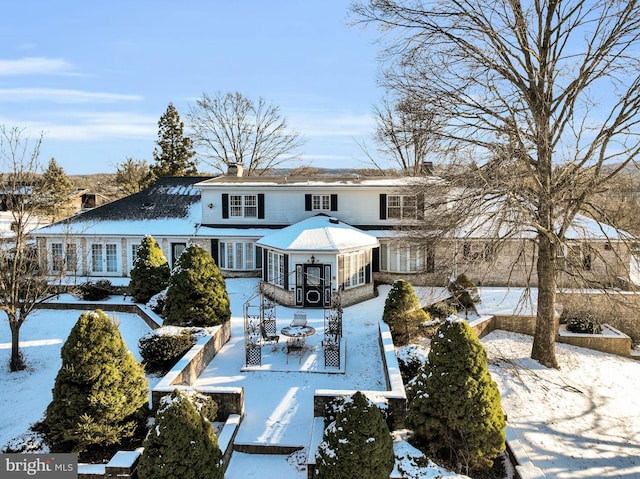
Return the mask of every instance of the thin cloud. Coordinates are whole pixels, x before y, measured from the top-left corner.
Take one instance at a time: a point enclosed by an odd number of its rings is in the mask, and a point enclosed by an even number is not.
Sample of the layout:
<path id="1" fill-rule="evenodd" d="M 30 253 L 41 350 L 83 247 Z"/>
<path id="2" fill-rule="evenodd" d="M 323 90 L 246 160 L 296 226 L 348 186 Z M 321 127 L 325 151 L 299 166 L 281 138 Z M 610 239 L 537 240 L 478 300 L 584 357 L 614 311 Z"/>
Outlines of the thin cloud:
<path id="1" fill-rule="evenodd" d="M 144 98 L 140 95 L 97 92 L 91 92 L 79 90 L 67 89 L 33 88 L 8 88 L 6 89 L 0 89 L 0 102 L 12 102 L 45 101 L 64 104 L 81 103 L 109 103 L 121 101 L 140 101 Z"/>
<path id="2" fill-rule="evenodd" d="M 14 125 L 25 129 L 25 135 L 34 135 L 42 132 L 45 140 L 82 141 L 99 141 L 124 139 L 147 140 L 155 138 L 157 134 L 157 117 L 120 112 L 95 112 L 69 115 L 62 115 L 51 121 L 43 120 L 4 121 L 4 123 Z M 0 118 L 0 125 L 4 120 Z"/>
<path id="3" fill-rule="evenodd" d="M 55 74 L 73 74 L 73 70 L 72 65 L 63 59 L 55 58 L 30 57 L 13 60 L 0 60 L 0 76 L 14 76 L 25 75 L 44 74 L 48 75 Z"/>

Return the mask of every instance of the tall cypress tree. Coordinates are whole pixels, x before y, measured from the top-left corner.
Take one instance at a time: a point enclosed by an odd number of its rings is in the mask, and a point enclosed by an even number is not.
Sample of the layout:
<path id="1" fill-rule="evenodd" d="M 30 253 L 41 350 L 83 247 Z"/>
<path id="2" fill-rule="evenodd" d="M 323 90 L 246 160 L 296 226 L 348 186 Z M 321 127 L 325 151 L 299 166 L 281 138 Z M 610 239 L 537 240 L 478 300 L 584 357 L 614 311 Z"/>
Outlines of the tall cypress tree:
<path id="1" fill-rule="evenodd" d="M 230 303 L 224 278 L 212 257 L 207 251 L 196 245 L 189 245 L 180 255 L 172 272 L 167 291 L 163 315 L 165 324 L 184 326 L 212 326 L 222 324 L 231 318 Z"/>
<path id="2" fill-rule="evenodd" d="M 215 433 L 210 423 L 196 408 L 183 392 L 176 390 L 170 395 L 162 399 L 155 418 L 155 424 L 150 430 L 143 444 L 144 449 L 137 469 L 140 479 L 200 479 L 204 478 L 223 479 L 223 471 L 220 460 L 222 456 Z"/>
<path id="3" fill-rule="evenodd" d="M 358 391 L 344 401 L 343 405 L 338 410 L 334 421 L 324 431 L 323 440 L 320 444 L 316 456 L 316 478 L 321 479 L 388 479 L 393 469 L 395 458 L 391 434 L 380 409 L 374 404 L 362 393 Z"/>
<path id="4" fill-rule="evenodd" d="M 146 303 L 154 295 L 165 289 L 167 286 L 170 275 L 170 269 L 167 259 L 164 255 L 159 245 L 151 235 L 146 235 L 141 242 L 140 246 L 137 251 L 130 274 L 131 277 L 128 289 L 129 293 L 136 302 Z"/>
<path id="5" fill-rule="evenodd" d="M 501 406 L 499 391 L 488 370 L 486 351 L 467 323 L 461 320 L 447 319 L 440 326 L 432 340 L 428 361 L 408 388 L 407 425 L 414 430 L 416 440 L 427 454 L 436 456 L 453 465 L 458 465 L 465 472 L 487 469 L 491 467 L 494 459 L 505 447 L 505 430 L 506 424 Z"/>
<path id="6" fill-rule="evenodd" d="M 151 173 L 155 178 L 162 176 L 193 176 L 197 175 L 197 170 L 196 161 L 192 158 L 196 155 L 192 145 L 192 140 L 188 137 L 184 136 L 184 124 L 181 120 L 179 115 L 173 104 L 169 103 L 166 111 L 161 117 L 158 123 L 159 130 L 158 133 L 157 148 L 153 151 L 153 156 L 155 163 L 150 167 Z"/>
<path id="7" fill-rule="evenodd" d="M 82 452 L 119 444 L 134 436 L 144 425 L 148 409 L 148 387 L 142 366 L 136 361 L 126 346 L 115 323 L 101 310 L 82 313 L 69 335 L 61 350 L 62 364 L 55 381 L 52 400 L 47 409 L 43 423 L 47 438 L 53 450 Z"/>

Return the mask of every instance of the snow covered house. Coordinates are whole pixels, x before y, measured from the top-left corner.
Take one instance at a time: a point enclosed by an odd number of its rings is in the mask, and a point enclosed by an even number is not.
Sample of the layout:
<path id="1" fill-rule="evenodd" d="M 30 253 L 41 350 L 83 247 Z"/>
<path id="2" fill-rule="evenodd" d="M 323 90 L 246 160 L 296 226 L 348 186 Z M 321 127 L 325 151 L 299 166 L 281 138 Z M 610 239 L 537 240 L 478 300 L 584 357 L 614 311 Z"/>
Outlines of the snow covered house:
<path id="1" fill-rule="evenodd" d="M 444 284 L 451 275 L 464 272 L 478 283 L 493 285 L 535 283 L 535 267 L 531 272 L 531 257 L 524 255 L 514 268 L 515 249 L 504 247 L 498 252 L 491 249 L 486 239 L 476 235 L 444 239 L 433 246 L 417 245 L 405 240 L 399 226 L 421 214 L 419 198 L 406 193 L 411 178 L 343 176 L 299 177 L 247 177 L 228 175 L 216 177 L 189 177 L 161 178 L 149 189 L 33 231 L 50 274 L 72 277 L 127 277 L 143 235 L 152 235 L 162 248 L 172 266 L 188 243 L 195 243 L 209 251 L 226 277 L 252 276 L 261 277 L 263 290 L 283 304 L 304 307 L 327 307 L 333 293 L 340 289 L 344 306 L 375 296 L 374 281 L 390 282 L 403 276 L 416 284 Z M 584 251 L 580 264 L 587 274 L 609 280 L 629 276 L 630 253 L 621 253 L 612 230 L 604 234 L 603 225 L 593 222 L 583 229 L 576 228 L 576 251 Z"/>

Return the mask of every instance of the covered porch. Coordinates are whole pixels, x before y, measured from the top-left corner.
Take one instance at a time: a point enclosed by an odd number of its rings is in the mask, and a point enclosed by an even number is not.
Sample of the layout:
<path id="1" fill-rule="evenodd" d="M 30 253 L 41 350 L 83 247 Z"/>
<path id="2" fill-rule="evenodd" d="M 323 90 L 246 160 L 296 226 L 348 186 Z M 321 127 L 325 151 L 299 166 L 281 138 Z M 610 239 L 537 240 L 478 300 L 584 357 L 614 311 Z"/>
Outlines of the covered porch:
<path id="1" fill-rule="evenodd" d="M 255 244 L 263 250 L 263 270 L 260 291 L 280 304 L 293 307 L 310 308 L 330 308 L 335 301 L 336 295 L 340 295 L 341 304 L 346 306 L 360 302 L 375 296 L 372 278 L 375 266 L 379 245 L 377 238 L 332 217 L 317 215 L 263 237 Z"/>

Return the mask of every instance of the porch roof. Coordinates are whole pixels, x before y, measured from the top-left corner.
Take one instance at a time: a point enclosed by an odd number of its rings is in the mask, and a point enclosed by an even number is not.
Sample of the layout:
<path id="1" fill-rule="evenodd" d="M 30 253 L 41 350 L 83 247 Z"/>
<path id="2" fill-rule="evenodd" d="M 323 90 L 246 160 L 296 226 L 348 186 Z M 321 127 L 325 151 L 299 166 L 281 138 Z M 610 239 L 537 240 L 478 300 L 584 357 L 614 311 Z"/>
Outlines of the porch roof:
<path id="1" fill-rule="evenodd" d="M 312 251 L 335 252 L 360 248 L 377 247 L 379 243 L 376 237 L 345 223 L 341 222 L 335 218 L 322 215 L 318 215 L 306 219 L 268 235 L 257 241 L 256 245 L 287 251 Z"/>

